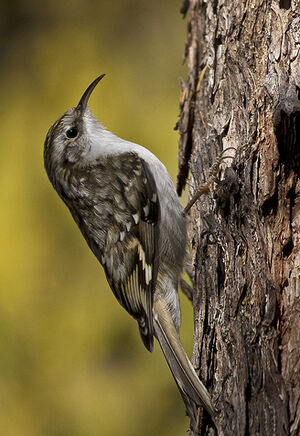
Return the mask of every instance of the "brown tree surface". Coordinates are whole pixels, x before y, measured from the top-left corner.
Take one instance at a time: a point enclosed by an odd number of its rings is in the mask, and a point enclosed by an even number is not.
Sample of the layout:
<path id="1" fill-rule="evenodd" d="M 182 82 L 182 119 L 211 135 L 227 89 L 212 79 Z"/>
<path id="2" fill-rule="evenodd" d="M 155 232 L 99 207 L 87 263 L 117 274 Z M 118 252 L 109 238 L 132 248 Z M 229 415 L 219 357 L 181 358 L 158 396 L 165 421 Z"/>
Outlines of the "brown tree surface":
<path id="1" fill-rule="evenodd" d="M 188 15 L 188 32 L 185 50 L 189 71 L 187 84 L 182 83 L 179 150 L 178 193 L 184 188 L 189 170 L 191 174 L 190 189 L 192 194 L 208 177 L 209 169 L 221 151 L 229 147 L 235 147 L 227 153 L 235 158 L 224 161 L 220 178 L 211 195 L 204 197 L 193 206 L 190 213 L 191 220 L 190 237 L 193 250 L 194 281 L 195 287 L 193 296 L 195 335 L 193 362 L 211 394 L 217 411 L 216 423 L 219 435 L 299 435 L 300 416 L 300 179 L 300 3 L 296 0 L 190 0 L 183 3 L 181 12 Z M 199 434 L 217 434 L 211 421 L 204 415 L 199 421 Z"/>

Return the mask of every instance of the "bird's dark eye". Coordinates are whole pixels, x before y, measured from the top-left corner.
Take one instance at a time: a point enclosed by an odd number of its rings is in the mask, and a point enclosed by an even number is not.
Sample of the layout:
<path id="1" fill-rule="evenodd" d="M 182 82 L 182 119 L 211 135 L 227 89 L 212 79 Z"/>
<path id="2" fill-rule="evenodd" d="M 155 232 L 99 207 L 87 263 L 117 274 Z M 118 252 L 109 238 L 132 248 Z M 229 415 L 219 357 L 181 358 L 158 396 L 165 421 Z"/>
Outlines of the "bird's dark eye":
<path id="1" fill-rule="evenodd" d="M 76 127 L 73 127 L 69 129 L 66 132 L 66 136 L 70 139 L 74 138 L 78 135 L 78 131 Z"/>

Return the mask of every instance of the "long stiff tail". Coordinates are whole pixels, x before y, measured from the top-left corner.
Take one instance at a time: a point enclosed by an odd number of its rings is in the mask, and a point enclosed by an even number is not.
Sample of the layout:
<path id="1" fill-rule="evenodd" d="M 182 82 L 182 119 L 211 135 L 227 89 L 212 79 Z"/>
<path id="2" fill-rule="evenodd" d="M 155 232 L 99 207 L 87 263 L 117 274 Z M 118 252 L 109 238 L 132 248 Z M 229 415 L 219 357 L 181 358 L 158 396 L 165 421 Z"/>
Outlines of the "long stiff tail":
<path id="1" fill-rule="evenodd" d="M 185 404 L 189 416 L 191 420 L 191 427 L 195 430 L 197 423 L 197 406 L 202 405 L 213 418 L 214 412 L 209 394 L 205 387 L 199 379 L 184 349 L 165 303 L 163 299 L 160 298 L 154 301 L 153 309 L 154 319 L 154 329 L 155 335 L 158 340 L 170 369 L 178 387 Z"/>

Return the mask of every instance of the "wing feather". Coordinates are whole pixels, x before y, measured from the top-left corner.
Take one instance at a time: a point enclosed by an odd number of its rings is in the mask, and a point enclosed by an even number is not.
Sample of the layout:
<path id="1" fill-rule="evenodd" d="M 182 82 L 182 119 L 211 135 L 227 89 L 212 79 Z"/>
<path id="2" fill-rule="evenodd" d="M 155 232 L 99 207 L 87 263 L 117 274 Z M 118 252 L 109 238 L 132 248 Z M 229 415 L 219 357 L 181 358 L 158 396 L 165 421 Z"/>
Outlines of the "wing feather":
<path id="1" fill-rule="evenodd" d="M 104 246 L 101 259 L 110 285 L 116 297 L 122 306 L 138 321 L 141 337 L 147 349 L 152 352 L 153 344 L 153 325 L 152 312 L 153 298 L 156 282 L 158 263 L 158 251 L 159 223 L 160 213 L 158 197 L 154 178 L 147 164 L 135 154 L 131 153 L 126 156 L 119 156 L 122 160 L 122 176 L 118 182 L 119 189 L 118 196 L 114 199 L 116 208 L 118 211 L 118 203 L 126 203 L 127 221 L 115 223 L 114 216 L 107 231 L 106 242 Z M 120 217 L 124 220 L 124 214 Z"/>

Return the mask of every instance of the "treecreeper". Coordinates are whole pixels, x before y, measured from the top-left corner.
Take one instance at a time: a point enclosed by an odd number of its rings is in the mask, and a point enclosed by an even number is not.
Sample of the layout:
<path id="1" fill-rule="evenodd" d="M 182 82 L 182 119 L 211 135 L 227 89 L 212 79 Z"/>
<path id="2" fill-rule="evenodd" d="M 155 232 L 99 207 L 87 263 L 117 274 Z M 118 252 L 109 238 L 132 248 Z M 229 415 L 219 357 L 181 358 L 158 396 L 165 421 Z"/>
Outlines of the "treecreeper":
<path id="1" fill-rule="evenodd" d="M 91 83 L 81 98 L 77 106 L 67 111 L 52 125 L 47 134 L 44 147 L 44 162 L 46 171 L 53 186 L 70 211 L 88 245 L 104 269 L 108 283 L 121 306 L 137 321 L 141 338 L 147 350 L 152 351 L 154 336 L 158 341 L 184 401 L 187 412 L 191 420 L 191 431 L 197 428 L 197 409 L 200 404 L 213 417 L 214 411 L 209 394 L 194 369 L 184 349 L 179 336 L 181 317 L 178 289 L 178 280 L 182 271 L 187 240 L 186 211 L 182 208 L 171 179 L 165 167 L 155 155 L 140 145 L 121 139 L 102 126 L 91 113 L 87 105 L 90 96 L 95 87 L 104 76 L 103 73 Z"/>

